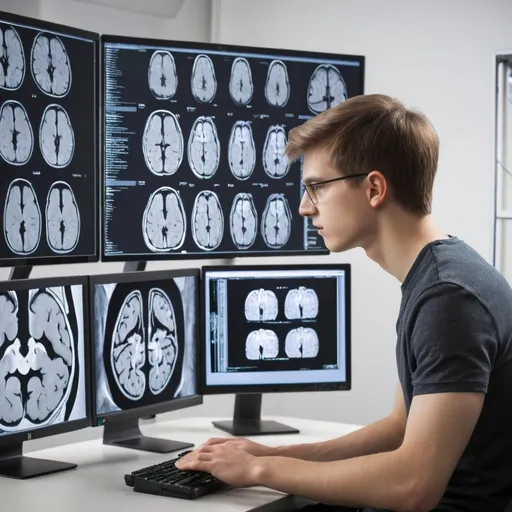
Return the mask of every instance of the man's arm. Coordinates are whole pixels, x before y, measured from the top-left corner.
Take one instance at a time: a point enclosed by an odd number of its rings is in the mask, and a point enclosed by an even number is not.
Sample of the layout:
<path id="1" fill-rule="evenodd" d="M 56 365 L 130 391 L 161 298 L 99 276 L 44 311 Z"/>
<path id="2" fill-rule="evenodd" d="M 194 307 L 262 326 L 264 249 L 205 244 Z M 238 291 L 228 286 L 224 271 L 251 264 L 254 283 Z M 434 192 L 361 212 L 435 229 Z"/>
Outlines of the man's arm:
<path id="1" fill-rule="evenodd" d="M 365 506 L 395 510 L 401 512 L 427 512 L 436 506 L 443 494 L 456 465 L 468 442 L 480 414 L 484 398 L 484 393 L 438 393 L 417 396 L 413 399 L 403 442 L 397 450 L 332 462 L 321 462 L 299 461 L 283 457 L 262 457 L 255 459 L 255 485 L 263 485 L 290 494 L 296 494 L 326 503 L 357 507 Z"/>
<path id="2" fill-rule="evenodd" d="M 325 442 L 299 444 L 286 446 L 280 446 L 270 451 L 270 455 L 296 458 L 311 461 L 329 461 L 342 460 L 367 455 L 395 450 L 401 445 L 404 437 L 407 418 L 405 405 L 401 386 L 398 384 L 392 413 L 388 416 L 356 431 Z"/>

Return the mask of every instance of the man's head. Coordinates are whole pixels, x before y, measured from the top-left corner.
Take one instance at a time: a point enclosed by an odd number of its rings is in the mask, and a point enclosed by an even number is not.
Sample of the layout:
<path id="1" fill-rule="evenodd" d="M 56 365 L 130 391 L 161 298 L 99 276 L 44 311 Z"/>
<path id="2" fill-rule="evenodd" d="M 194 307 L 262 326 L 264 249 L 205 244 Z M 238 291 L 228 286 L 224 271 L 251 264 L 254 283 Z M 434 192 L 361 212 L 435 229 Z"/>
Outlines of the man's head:
<path id="1" fill-rule="evenodd" d="M 321 232 L 329 249 L 336 252 L 371 243 L 366 239 L 375 235 L 382 212 L 392 209 L 420 218 L 431 213 L 432 190 L 438 162 L 439 140 L 434 128 L 423 114 L 406 108 L 401 102 L 388 96 L 375 94 L 354 97 L 316 116 L 300 126 L 290 131 L 286 152 L 288 157 L 293 160 L 303 155 L 303 180 L 307 187 L 300 206 L 300 214 L 311 217 L 314 225 L 322 228 Z M 330 183 L 319 185 L 314 184 L 333 179 Z"/>

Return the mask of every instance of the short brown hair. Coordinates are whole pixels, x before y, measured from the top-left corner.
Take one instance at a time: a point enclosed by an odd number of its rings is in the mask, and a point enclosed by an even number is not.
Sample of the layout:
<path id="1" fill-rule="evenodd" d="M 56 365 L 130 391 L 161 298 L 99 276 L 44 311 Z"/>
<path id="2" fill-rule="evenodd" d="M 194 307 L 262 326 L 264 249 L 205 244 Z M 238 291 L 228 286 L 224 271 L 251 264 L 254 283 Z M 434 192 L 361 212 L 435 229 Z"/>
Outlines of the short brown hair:
<path id="1" fill-rule="evenodd" d="M 410 211 L 420 214 L 429 214 L 431 210 L 433 184 L 437 168 L 439 151 L 439 138 L 431 123 L 422 113 L 407 108 L 398 100 L 385 95 L 375 94 L 353 97 L 340 104 L 317 115 L 300 126 L 290 130 L 286 153 L 291 160 L 295 160 L 309 150 L 322 146 L 328 150 L 336 169 L 344 175 L 349 175 L 379 170 L 388 181 L 398 203 Z"/>

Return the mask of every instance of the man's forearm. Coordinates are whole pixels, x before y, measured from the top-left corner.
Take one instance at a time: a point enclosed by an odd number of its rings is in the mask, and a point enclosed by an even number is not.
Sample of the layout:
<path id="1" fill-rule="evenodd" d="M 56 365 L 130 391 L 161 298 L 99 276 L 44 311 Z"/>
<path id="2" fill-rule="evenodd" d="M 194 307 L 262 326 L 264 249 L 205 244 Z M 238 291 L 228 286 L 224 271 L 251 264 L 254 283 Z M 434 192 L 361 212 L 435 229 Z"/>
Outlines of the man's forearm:
<path id="1" fill-rule="evenodd" d="M 396 450 L 402 443 L 405 431 L 405 426 L 390 416 L 369 425 L 349 434 L 325 442 L 311 443 L 277 447 L 271 451 L 271 455 L 296 458 L 311 461 L 331 461 L 349 459 L 355 457 Z"/>

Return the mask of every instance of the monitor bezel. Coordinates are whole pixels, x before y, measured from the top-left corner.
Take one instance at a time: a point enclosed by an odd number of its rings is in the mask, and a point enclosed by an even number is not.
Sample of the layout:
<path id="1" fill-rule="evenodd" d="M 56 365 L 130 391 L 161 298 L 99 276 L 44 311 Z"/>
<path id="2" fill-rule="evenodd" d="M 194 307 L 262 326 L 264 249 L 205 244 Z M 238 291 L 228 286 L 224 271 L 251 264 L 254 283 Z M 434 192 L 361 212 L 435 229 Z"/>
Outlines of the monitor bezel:
<path id="1" fill-rule="evenodd" d="M 168 400 L 157 404 L 148 405 L 126 410 L 97 414 L 96 391 L 97 393 L 94 328 L 91 332 L 91 362 L 90 366 L 91 414 L 93 426 L 101 426 L 108 421 L 115 421 L 137 419 L 153 415 L 166 413 L 202 404 L 203 400 L 200 387 L 199 361 L 202 359 L 199 352 L 202 346 L 202 342 L 199 338 L 201 321 L 200 300 L 199 296 L 201 284 L 199 268 L 185 268 L 181 269 L 146 271 L 139 271 L 104 274 L 89 276 L 90 301 L 89 306 L 90 310 L 91 326 L 94 322 L 94 294 L 96 285 L 112 283 L 132 283 L 164 280 L 191 276 L 197 279 L 198 288 L 195 299 L 195 305 L 198 316 L 196 327 L 196 366 L 199 370 L 196 373 L 196 394 L 191 396 Z"/>
<path id="2" fill-rule="evenodd" d="M 91 409 L 90 366 L 91 358 L 90 347 L 91 349 L 89 303 L 89 285 L 87 276 L 69 276 L 65 277 L 37 278 L 0 281 L 0 292 L 26 290 L 63 286 L 82 285 L 83 317 L 84 355 L 84 376 L 85 398 L 85 417 L 83 418 L 48 426 L 17 432 L 0 434 L 0 446 L 9 445 L 24 441 L 45 438 L 55 435 L 69 433 L 92 426 Z"/>
<path id="3" fill-rule="evenodd" d="M 98 129 L 100 125 L 100 77 L 102 73 L 100 62 L 100 51 L 101 45 L 100 34 L 98 33 L 34 18 L 0 11 L 0 21 L 29 27 L 35 30 L 56 32 L 61 35 L 92 40 L 94 48 L 95 74 L 94 95 L 95 93 L 94 128 L 95 168 L 92 172 L 93 176 L 93 184 L 96 204 L 93 210 L 94 219 L 93 224 L 95 232 L 94 253 L 89 255 L 52 255 L 37 257 L 21 257 L 15 256 L 7 258 L 0 258 L 0 267 L 35 266 L 58 264 L 91 263 L 100 261 L 100 251 L 101 233 L 99 229 L 99 214 L 101 206 L 100 193 L 100 182 L 101 184 L 99 137 Z"/>
<path id="4" fill-rule="evenodd" d="M 359 94 L 364 94 L 365 74 L 365 55 L 353 55 L 264 47 L 211 43 L 189 42 L 125 36 L 120 36 L 109 34 L 102 34 L 100 39 L 101 57 L 103 63 L 105 48 L 105 44 L 119 43 L 168 48 L 173 46 L 186 49 L 196 50 L 245 53 L 243 52 L 258 53 L 269 55 L 278 54 L 287 57 L 300 57 L 322 59 L 348 60 L 359 63 L 361 83 L 358 88 Z M 174 252 L 153 254 L 149 253 L 139 255 L 125 254 L 106 254 L 105 219 L 106 197 L 105 178 L 105 151 L 101 152 L 101 182 L 102 186 L 101 203 L 101 260 L 106 262 L 135 261 L 171 261 L 177 259 L 226 259 L 260 257 L 313 256 L 326 256 L 331 253 L 327 247 L 311 250 L 300 250 L 296 249 L 288 251 L 278 249 L 274 251 L 218 251 Z M 102 138 L 102 148 L 106 148 L 106 140 L 104 126 L 105 112 L 104 89 L 106 69 L 102 64 L 101 75 L 101 109 L 100 118 Z"/>
<path id="5" fill-rule="evenodd" d="M 351 263 L 336 263 L 298 264 L 273 264 L 241 265 L 215 265 L 202 267 L 201 284 L 201 339 L 203 344 L 200 351 L 202 358 L 200 362 L 200 369 L 201 383 L 200 392 L 204 395 L 229 394 L 264 393 L 323 391 L 347 391 L 352 389 L 351 332 Z M 238 384 L 232 385 L 208 385 L 206 381 L 206 374 L 207 370 L 205 345 L 206 341 L 205 331 L 206 327 L 206 315 L 205 311 L 207 284 L 205 273 L 219 271 L 244 271 L 275 270 L 279 271 L 290 270 L 316 270 L 343 270 L 345 274 L 345 350 L 346 358 L 345 362 L 346 380 L 342 382 L 308 383 L 258 384 L 242 385 Z"/>

